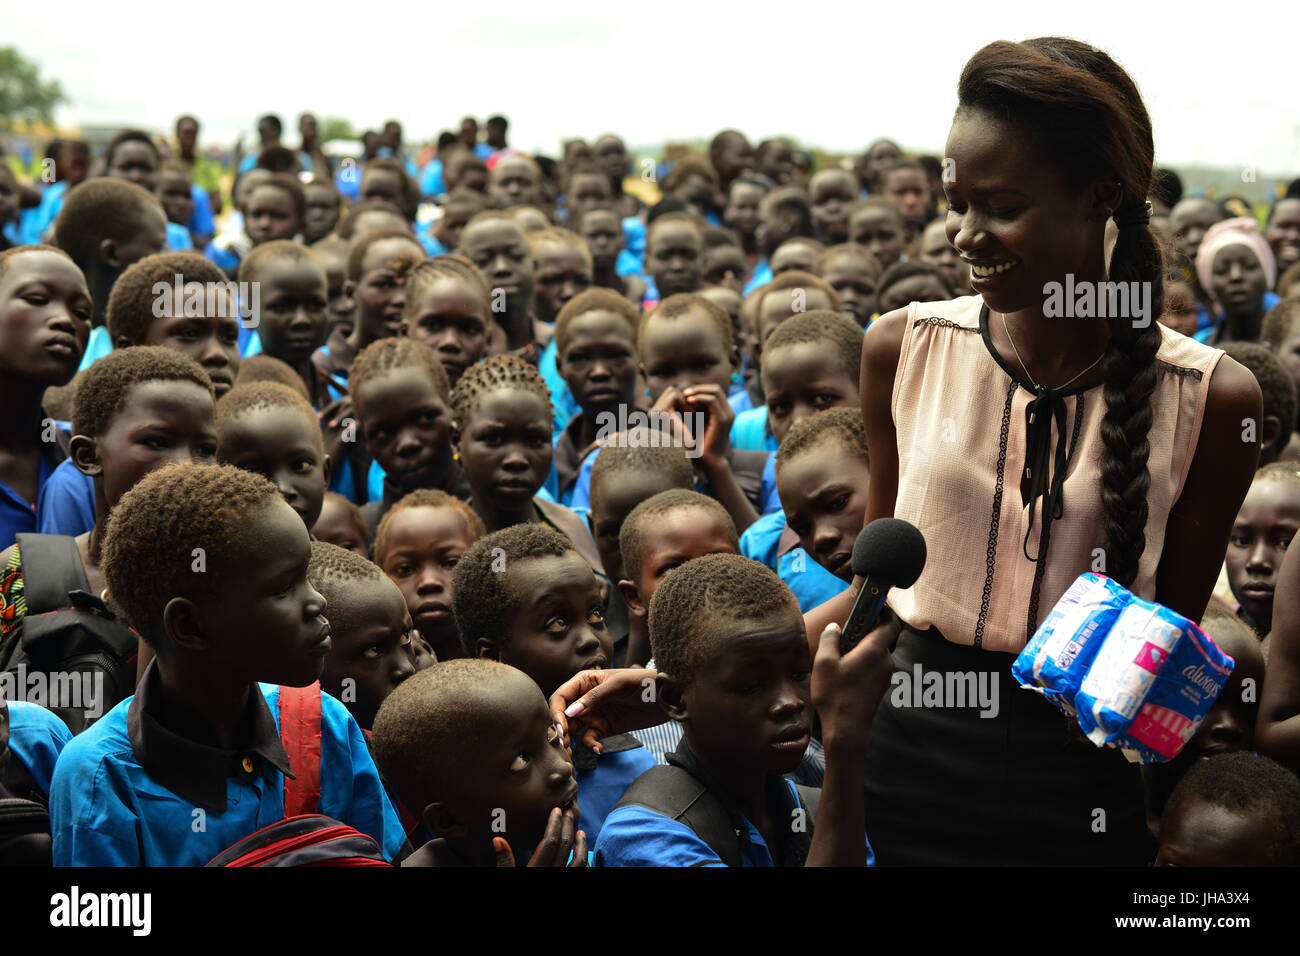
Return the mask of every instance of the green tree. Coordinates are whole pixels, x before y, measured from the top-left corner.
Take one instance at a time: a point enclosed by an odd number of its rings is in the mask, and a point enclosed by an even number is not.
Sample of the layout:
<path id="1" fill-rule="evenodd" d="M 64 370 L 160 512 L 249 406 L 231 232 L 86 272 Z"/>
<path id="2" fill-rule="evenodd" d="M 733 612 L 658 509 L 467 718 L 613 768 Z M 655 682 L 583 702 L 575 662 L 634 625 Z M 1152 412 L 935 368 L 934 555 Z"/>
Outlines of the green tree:
<path id="1" fill-rule="evenodd" d="M 354 128 L 349 120 L 335 117 L 329 117 L 322 120 L 320 136 L 322 142 L 338 139 L 347 140 L 352 140 L 357 138 Z"/>
<path id="2" fill-rule="evenodd" d="M 27 61 L 12 47 L 0 48 L 0 118 L 9 123 L 19 119 L 34 122 L 52 123 L 54 107 L 68 101 L 57 81 L 41 82 L 36 64 Z"/>

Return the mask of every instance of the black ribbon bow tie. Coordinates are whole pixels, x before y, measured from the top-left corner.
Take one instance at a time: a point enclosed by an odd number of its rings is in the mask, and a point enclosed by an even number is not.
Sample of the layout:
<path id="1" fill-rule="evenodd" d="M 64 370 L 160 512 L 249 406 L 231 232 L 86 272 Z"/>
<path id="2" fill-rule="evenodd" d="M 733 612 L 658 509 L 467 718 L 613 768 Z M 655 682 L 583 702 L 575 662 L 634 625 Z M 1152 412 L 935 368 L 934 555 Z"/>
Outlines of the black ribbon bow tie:
<path id="1" fill-rule="evenodd" d="M 1031 482 L 1028 502 L 1030 510 L 1028 528 L 1022 547 L 1026 559 L 1036 562 L 1045 559 L 1051 521 L 1061 518 L 1063 511 L 1063 484 L 1067 468 L 1066 402 L 1060 394 L 1040 385 L 1035 391 L 1035 397 L 1029 406 L 1029 428 L 1028 445 L 1030 458 L 1026 465 L 1027 474 Z M 1039 498 L 1043 498 L 1039 550 L 1038 557 L 1031 556 L 1027 549 L 1033 529 Z M 1056 425 L 1057 437 L 1054 449 L 1051 436 L 1053 421 Z"/>

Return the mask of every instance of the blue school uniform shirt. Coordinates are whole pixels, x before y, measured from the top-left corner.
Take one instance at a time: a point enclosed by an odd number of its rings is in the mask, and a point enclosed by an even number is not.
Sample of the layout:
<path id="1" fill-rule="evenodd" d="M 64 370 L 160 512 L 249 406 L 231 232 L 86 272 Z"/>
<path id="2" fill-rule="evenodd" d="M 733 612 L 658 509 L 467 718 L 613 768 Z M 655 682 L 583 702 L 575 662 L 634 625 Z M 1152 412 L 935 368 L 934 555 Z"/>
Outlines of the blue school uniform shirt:
<path id="1" fill-rule="evenodd" d="M 79 471 L 70 459 L 65 459 L 55 469 L 42 489 L 37 501 L 37 524 L 36 529 L 38 533 L 77 536 L 93 529 L 95 522 L 95 505 L 93 479 Z"/>
<path id="2" fill-rule="evenodd" d="M 92 329 L 89 336 L 86 349 L 79 365 L 79 371 L 87 368 L 97 360 L 113 352 L 113 342 L 105 324 Z"/>
<path id="3" fill-rule="evenodd" d="M 45 232 L 56 219 L 61 209 L 68 185 L 65 180 L 53 184 L 44 190 L 39 206 L 22 217 L 22 244 L 35 244 L 40 243 Z"/>
<path id="4" fill-rule="evenodd" d="M 27 771 L 33 781 L 43 794 L 48 795 L 58 756 L 73 737 L 66 724 L 54 713 L 39 705 L 20 700 L 10 700 L 8 704 L 10 729 L 9 750 L 10 759 L 17 759 Z"/>
<path id="5" fill-rule="evenodd" d="M 203 251 L 205 256 L 230 276 L 236 274 L 241 260 L 238 256 L 229 250 L 220 248 L 213 242 L 209 242 Z"/>
<path id="6" fill-rule="evenodd" d="M 1221 319 L 1217 316 L 1208 316 L 1203 307 L 1198 304 L 1198 329 L 1192 337 L 1198 342 L 1205 343 L 1212 337 L 1221 324 Z M 1266 312 L 1280 301 L 1280 297 L 1272 291 L 1265 291 L 1263 299 L 1263 307 Z M 1208 325 L 1206 321 L 1207 315 L 1209 318 Z"/>
<path id="7" fill-rule="evenodd" d="M 715 852 L 685 824 L 643 806 L 629 805 L 615 810 L 608 816 L 594 851 L 594 865 L 604 867 L 633 867 L 638 866 L 669 867 L 726 866 Z M 774 867 L 772 856 L 759 830 L 748 818 L 744 818 L 748 839 L 741 842 L 741 867 Z M 803 806 L 794 783 L 786 779 L 797 806 Z M 866 858 L 867 866 L 875 866 L 875 858 L 868 839 Z"/>
<path id="8" fill-rule="evenodd" d="M 570 420 L 580 413 L 581 409 L 574 399 L 565 379 L 558 373 L 557 360 L 557 347 L 553 337 L 541 354 L 538 364 L 538 370 L 551 392 L 554 417 L 552 441 L 556 442 Z"/>
<path id="9" fill-rule="evenodd" d="M 738 416 L 743 412 L 751 410 L 755 405 L 742 379 L 731 384 L 728 395 L 728 402 L 734 414 Z M 734 377 L 740 379 L 740 375 Z M 734 432 L 734 421 L 733 423 L 733 434 Z"/>
<path id="10" fill-rule="evenodd" d="M 422 195 L 427 198 L 436 198 L 446 194 L 447 190 L 443 174 L 443 162 L 439 159 L 435 158 L 426 165 L 420 175 L 419 182 Z"/>
<path id="11" fill-rule="evenodd" d="M 578 827 L 586 832 L 588 846 L 594 846 L 606 819 L 613 808 L 634 780 L 656 763 L 656 757 L 629 735 L 620 735 L 607 741 L 605 752 L 595 758 L 595 766 L 588 769 L 577 769 L 575 773 L 579 788 L 578 803 L 581 811 Z M 611 745 L 627 748 L 614 751 L 607 748 Z"/>
<path id="12" fill-rule="evenodd" d="M 262 345 L 259 333 L 253 328 L 245 328 L 241 322 L 238 340 L 241 356 L 245 358 L 262 353 Z"/>
<path id="13" fill-rule="evenodd" d="M 247 756 L 253 771 L 224 778 L 226 808 L 203 806 L 161 784 L 141 766 L 128 722 L 134 701 L 152 692 L 142 684 L 136 696 L 123 701 L 66 746 L 56 765 L 49 799 L 55 866 L 203 866 L 216 855 L 261 828 L 284 819 L 284 773 L 260 752 Z M 321 767 L 318 812 L 370 835 L 383 849 L 386 858 L 392 860 L 406 843 L 403 829 L 385 791 L 359 726 L 338 700 L 321 693 Z M 278 685 L 258 684 L 277 733 L 280 717 Z M 157 679 L 156 668 L 152 664 L 143 681 Z M 250 700 L 250 712 L 258 712 L 257 702 Z"/>
<path id="14" fill-rule="evenodd" d="M 207 191 L 198 185 L 192 185 L 191 190 L 194 208 L 188 228 L 191 233 L 201 236 L 210 236 L 216 232 L 216 225 L 212 210 L 210 198 Z"/>
<path id="15" fill-rule="evenodd" d="M 360 167 L 364 160 L 359 159 L 353 164 L 341 165 L 335 177 L 335 184 L 340 194 L 352 202 L 360 201 Z"/>
<path id="16" fill-rule="evenodd" d="M 775 571 L 777 567 L 778 545 L 787 525 L 783 509 L 762 516 L 740 535 L 740 552 L 743 556 L 759 562 Z"/>
<path id="17" fill-rule="evenodd" d="M 185 227 L 169 221 L 166 225 L 166 240 L 169 251 L 179 251 L 190 250 L 194 249 L 192 238 L 189 232 Z"/>
<path id="18" fill-rule="evenodd" d="M 637 264 L 637 272 L 643 271 L 647 228 L 638 216 L 631 216 L 622 219 L 622 229 L 624 236 L 624 252 L 634 258 Z"/>
<path id="19" fill-rule="evenodd" d="M 767 259 L 760 259 L 756 265 L 750 279 L 743 290 L 743 294 L 747 295 L 755 289 L 772 282 L 773 276 L 771 268 Z"/>
<path id="20" fill-rule="evenodd" d="M 643 267 L 642 262 L 637 256 L 630 252 L 625 248 L 619 252 L 616 262 L 616 274 L 620 276 L 636 275 L 640 275 Z"/>
<path id="21" fill-rule="evenodd" d="M 444 255 L 452 252 L 432 232 L 433 223 L 429 223 L 417 229 L 417 236 L 429 257 Z"/>
<path id="22" fill-rule="evenodd" d="M 734 448 L 742 450 L 765 451 L 775 452 L 779 444 L 769 427 L 767 406 L 763 405 L 745 410 L 736 409 L 737 413 L 730 434 L 731 441 Z"/>
<path id="23" fill-rule="evenodd" d="M 0 479 L 0 551 L 15 543 L 17 534 L 35 531 L 37 522 L 37 508 Z M 46 456 L 42 456 L 38 474 L 38 501 L 40 492 L 49 480 L 56 466 L 50 464 Z"/>

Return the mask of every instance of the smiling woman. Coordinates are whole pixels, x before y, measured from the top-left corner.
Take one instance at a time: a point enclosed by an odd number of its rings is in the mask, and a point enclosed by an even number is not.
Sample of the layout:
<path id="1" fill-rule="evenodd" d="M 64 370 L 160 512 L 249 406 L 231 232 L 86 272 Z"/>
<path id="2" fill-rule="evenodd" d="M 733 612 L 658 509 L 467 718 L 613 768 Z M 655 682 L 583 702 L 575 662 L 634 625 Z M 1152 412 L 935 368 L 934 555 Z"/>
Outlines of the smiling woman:
<path id="1" fill-rule="evenodd" d="M 1137 770 L 1119 755 L 1071 738 L 1065 720 L 1041 699 L 1017 692 L 1008 669 L 1013 658 L 1079 572 L 1100 569 L 1133 591 L 1199 620 L 1209 598 L 1232 523 L 1259 454 L 1258 444 L 1241 441 L 1240 420 L 1260 416 L 1260 391 L 1249 372 L 1230 359 L 1135 314 L 1054 319 L 1045 299 L 1050 283 L 1146 282 L 1152 315 L 1161 314 L 1163 267 L 1144 207 L 1154 168 L 1150 120 L 1133 81 L 1108 55 L 1076 40 L 1045 38 L 989 44 L 966 63 L 947 147 L 947 237 L 970 268 L 974 296 L 898 309 L 873 323 L 864 336 L 861 401 L 872 465 L 866 521 L 890 515 L 914 522 L 926 536 L 931 556 L 917 584 L 890 597 L 903 628 L 894 656 L 897 667 L 946 672 L 998 672 L 1003 706 L 995 716 L 941 707 L 896 707 L 887 696 L 873 725 L 866 772 L 870 838 L 883 864 L 1140 863 L 1150 860 Z M 808 615 L 809 640 L 815 641 L 827 619 L 844 620 L 853 589 Z M 1108 274 L 1104 252 L 1107 220 L 1114 218 L 1119 231 Z"/>

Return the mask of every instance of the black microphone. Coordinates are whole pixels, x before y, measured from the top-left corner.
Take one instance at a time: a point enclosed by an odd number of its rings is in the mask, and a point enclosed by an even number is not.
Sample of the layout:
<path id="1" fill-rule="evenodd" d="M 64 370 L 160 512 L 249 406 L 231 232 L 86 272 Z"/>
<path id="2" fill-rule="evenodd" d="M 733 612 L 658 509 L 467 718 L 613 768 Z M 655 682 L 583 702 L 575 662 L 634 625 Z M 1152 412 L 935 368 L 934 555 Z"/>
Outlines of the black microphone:
<path id="1" fill-rule="evenodd" d="M 860 532 L 853 548 L 851 566 L 855 576 L 865 577 L 865 581 L 842 631 L 840 643 L 841 654 L 848 654 L 875 626 L 890 587 L 908 588 L 913 585 L 924 568 L 927 554 L 926 542 L 920 530 L 905 520 L 890 517 L 876 519 Z"/>

